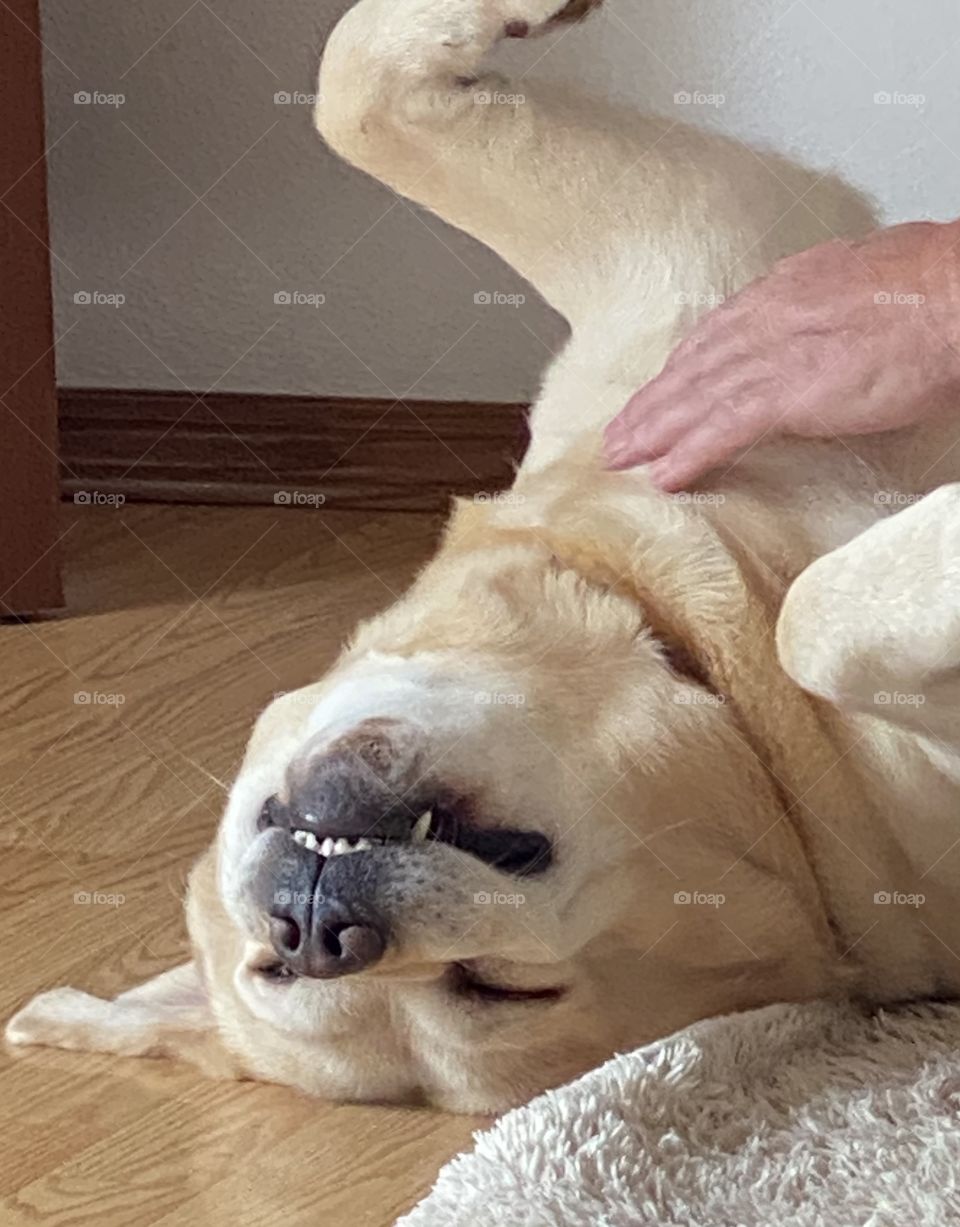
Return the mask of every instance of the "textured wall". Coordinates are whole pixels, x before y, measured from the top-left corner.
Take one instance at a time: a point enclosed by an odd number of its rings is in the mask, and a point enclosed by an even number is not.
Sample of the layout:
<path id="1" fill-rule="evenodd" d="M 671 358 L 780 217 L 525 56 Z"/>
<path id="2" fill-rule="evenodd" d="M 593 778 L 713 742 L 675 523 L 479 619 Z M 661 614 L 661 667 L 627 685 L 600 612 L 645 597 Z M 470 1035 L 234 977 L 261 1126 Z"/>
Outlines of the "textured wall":
<path id="1" fill-rule="evenodd" d="M 310 127 L 308 105 L 276 105 L 275 92 L 312 91 L 319 46 L 348 0 L 157 0 L 132 5 L 129 0 L 43 0 L 57 309 L 59 379 L 65 384 L 365 395 L 503 399 L 528 398 L 550 348 L 563 337 L 563 327 L 495 257 L 327 155 Z M 611 0 L 589 26 L 554 40 L 507 49 L 516 64 L 538 60 L 533 74 L 584 81 L 642 105 L 773 145 L 824 169 L 835 167 L 877 199 L 888 218 L 960 215 L 960 11 L 955 0 Z M 521 308 L 477 306 L 473 294 L 491 288 L 529 296 Z M 326 295 L 321 307 L 274 304 L 278 290 Z M 76 92 L 126 95 L 123 104 L 74 102 Z M 74 302 L 76 293 L 126 296 L 123 304 Z M 675 103 L 684 92 L 712 101 Z M 905 96 L 877 103 L 880 94 Z"/>

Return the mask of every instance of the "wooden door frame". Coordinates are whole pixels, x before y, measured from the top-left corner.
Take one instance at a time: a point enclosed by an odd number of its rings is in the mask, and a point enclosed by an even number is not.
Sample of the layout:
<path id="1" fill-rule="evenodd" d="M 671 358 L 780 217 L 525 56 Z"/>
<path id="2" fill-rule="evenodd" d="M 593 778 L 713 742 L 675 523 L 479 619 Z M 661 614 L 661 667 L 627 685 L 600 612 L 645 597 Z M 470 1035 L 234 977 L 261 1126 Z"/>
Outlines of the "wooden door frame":
<path id="1" fill-rule="evenodd" d="M 59 510 L 57 412 L 42 75 L 42 53 L 39 0 L 5 0 L 0 7 L 0 114 L 6 118 L 0 128 L 0 617 L 53 610 L 63 605 L 58 556 Z"/>

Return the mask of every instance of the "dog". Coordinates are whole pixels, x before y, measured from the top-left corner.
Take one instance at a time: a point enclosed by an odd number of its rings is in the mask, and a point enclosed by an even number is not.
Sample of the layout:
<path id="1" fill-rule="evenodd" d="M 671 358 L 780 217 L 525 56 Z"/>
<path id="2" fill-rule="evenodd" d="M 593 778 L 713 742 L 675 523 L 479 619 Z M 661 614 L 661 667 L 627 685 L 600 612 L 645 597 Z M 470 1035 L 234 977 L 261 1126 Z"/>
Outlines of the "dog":
<path id="1" fill-rule="evenodd" d="M 778 258 L 832 236 L 862 235 L 873 223 L 865 204 L 844 186 L 732 141 L 542 85 L 500 105 L 510 83 L 484 66 L 495 44 L 585 17 L 593 0 L 360 0 L 340 21 L 324 52 L 315 125 L 342 157 L 491 246 L 568 319 L 571 334 L 530 414 L 531 441 L 509 497 L 457 503 L 438 553 L 400 602 L 363 626 L 324 679 L 273 702 L 258 720 L 215 842 L 192 871 L 186 910 L 193 960 L 108 1002 L 65 987 L 35 997 L 7 1025 L 12 1043 L 190 1059 L 211 1075 L 267 1080 L 333 1099 L 425 1103 L 460 1112 L 497 1113 L 628 1049 L 702 1018 L 778 1002 L 845 996 L 870 1006 L 960 990 L 960 579 L 960 449 L 953 449 L 957 406 L 944 402 L 926 427 L 861 440 L 767 442 L 687 495 L 665 496 L 643 473 L 604 471 L 600 433 L 636 388 L 656 374 L 700 311 L 768 270 Z"/>

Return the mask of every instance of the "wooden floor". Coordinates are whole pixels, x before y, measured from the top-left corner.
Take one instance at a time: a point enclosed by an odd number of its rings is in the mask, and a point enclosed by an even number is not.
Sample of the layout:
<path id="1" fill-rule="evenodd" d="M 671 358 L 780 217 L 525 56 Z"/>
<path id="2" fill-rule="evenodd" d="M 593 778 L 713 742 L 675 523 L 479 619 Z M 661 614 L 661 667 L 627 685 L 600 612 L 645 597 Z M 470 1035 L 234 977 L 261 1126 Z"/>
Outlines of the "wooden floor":
<path id="1" fill-rule="evenodd" d="M 32 993 L 66 982 L 108 996 L 182 959 L 185 946 L 181 899 L 187 866 L 211 837 L 252 720 L 273 694 L 311 681 L 324 669 L 353 623 L 391 600 L 430 553 L 437 525 L 425 516 L 260 508 L 96 507 L 66 505 L 64 546 L 70 614 L 55 620 L 0 626 L 0 856 L 0 1013 L 5 1018 Z M 428 1190 L 441 1163 L 467 1144 L 478 1121 L 417 1110 L 327 1105 L 279 1087 L 212 1082 L 179 1065 L 31 1049 L 0 1053 L 0 1224 L 88 1224 L 100 1227 L 330 1227 L 390 1224 Z M 118 906 L 75 901 L 95 891 L 124 897 Z"/>

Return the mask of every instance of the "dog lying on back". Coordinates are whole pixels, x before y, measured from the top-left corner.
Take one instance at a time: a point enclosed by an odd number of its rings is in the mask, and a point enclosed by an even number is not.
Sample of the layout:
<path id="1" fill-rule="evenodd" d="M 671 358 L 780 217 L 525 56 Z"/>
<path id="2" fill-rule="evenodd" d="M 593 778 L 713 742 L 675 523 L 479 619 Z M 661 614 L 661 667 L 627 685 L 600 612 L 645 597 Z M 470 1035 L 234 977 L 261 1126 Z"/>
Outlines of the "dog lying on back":
<path id="1" fill-rule="evenodd" d="M 587 0 L 363 0 L 341 20 L 324 54 L 316 126 L 345 158 L 484 241 L 520 271 L 570 321 L 571 340 L 547 372 L 531 418 L 532 439 L 509 500 L 457 505 L 438 554 L 403 600 L 361 629 L 325 678 L 271 704 L 259 719 L 215 843 L 192 871 L 187 909 L 193 961 L 108 1003 L 68 988 L 41 994 L 8 1024 L 11 1041 L 129 1054 L 186 1056 L 211 1072 L 281 1082 L 327 1098 L 426 1101 L 460 1111 L 500 1111 L 623 1050 L 705 1017 L 780 1001 L 847 995 L 878 1003 L 960 988 L 959 823 L 960 592 L 944 551 L 960 538 L 960 505 L 949 415 L 928 428 L 852 442 L 780 442 L 758 448 L 695 494 L 671 498 L 655 491 L 642 472 L 608 474 L 599 460 L 600 431 L 638 385 L 658 371 L 701 304 L 733 292 L 789 252 L 870 226 L 869 214 L 847 190 L 735 143 L 543 87 L 518 106 L 478 105 L 478 94 L 506 86 L 483 62 L 502 36 L 531 36 L 596 6 Z M 891 490 L 929 497 L 894 517 L 877 493 Z M 923 907 L 883 906 L 883 898 L 923 897 Z"/>

